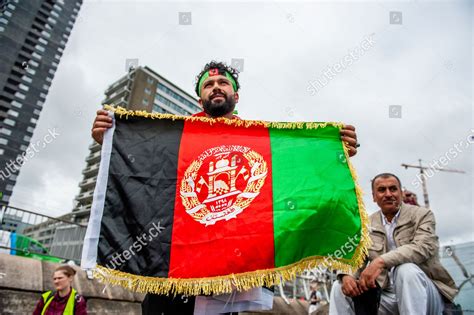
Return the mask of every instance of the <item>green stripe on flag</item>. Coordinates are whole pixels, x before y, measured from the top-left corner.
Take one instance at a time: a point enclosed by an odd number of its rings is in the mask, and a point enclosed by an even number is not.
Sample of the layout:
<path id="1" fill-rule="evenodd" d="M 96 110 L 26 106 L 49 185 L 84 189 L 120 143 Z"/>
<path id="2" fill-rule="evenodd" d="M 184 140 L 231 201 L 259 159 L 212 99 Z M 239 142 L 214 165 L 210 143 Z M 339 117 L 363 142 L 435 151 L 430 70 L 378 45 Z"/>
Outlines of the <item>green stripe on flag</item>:
<path id="1" fill-rule="evenodd" d="M 272 160 L 275 255 L 275 267 L 288 265 L 310 256 L 336 255 L 341 256 L 336 258 L 351 258 L 355 250 L 355 246 L 347 243 L 351 237 L 358 236 L 357 240 L 351 243 L 357 245 L 360 240 L 361 223 L 356 193 L 350 170 L 345 159 L 338 127 L 328 127 L 324 128 L 301 130 L 270 129 Z"/>

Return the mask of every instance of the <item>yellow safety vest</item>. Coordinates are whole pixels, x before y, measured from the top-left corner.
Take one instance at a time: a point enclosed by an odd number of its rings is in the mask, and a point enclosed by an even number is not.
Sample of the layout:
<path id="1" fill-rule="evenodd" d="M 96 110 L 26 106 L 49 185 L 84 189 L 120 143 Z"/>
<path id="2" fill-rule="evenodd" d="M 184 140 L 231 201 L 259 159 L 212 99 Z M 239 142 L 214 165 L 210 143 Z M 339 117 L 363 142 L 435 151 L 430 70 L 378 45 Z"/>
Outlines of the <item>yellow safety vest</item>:
<path id="1" fill-rule="evenodd" d="M 72 315 L 74 314 L 75 300 L 76 293 L 77 293 L 75 289 L 71 288 L 71 292 L 69 297 L 65 308 L 63 314 L 66 315 Z M 52 301 L 54 297 L 54 294 L 51 298 L 47 298 L 51 295 L 52 291 L 48 291 L 41 295 L 42 296 L 45 304 L 41 313 L 41 315 L 44 315 L 47 309 Z"/>

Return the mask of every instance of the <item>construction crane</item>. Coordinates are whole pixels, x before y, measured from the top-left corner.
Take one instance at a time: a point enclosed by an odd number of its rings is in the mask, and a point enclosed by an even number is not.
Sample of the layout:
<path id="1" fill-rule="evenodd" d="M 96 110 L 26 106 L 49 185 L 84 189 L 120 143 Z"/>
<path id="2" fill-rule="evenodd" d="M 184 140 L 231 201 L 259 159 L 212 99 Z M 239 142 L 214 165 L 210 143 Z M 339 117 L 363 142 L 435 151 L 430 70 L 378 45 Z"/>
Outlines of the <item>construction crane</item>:
<path id="1" fill-rule="evenodd" d="M 420 176 L 422 184 L 423 192 L 425 207 L 429 209 L 429 201 L 426 180 L 425 170 L 430 169 L 436 171 L 448 172 L 459 173 L 466 173 L 463 171 L 451 169 L 441 168 L 423 166 L 421 161 L 423 160 L 419 159 L 419 165 L 417 165 L 401 164 L 401 166 L 405 167 L 405 169 L 412 168 L 418 168 L 420 171 Z"/>

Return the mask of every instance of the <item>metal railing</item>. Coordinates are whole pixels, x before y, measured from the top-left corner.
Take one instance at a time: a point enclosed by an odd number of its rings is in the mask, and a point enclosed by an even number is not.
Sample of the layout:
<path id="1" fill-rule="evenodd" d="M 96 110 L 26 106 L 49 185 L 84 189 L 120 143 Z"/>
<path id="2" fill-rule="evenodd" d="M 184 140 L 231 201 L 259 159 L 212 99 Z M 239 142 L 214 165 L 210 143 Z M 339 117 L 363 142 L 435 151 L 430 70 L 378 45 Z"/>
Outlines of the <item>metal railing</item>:
<path id="1" fill-rule="evenodd" d="M 5 246 L 5 244 L 0 244 L 3 249 L 8 249 L 14 252 L 32 254 L 36 257 L 47 256 L 52 256 L 66 260 L 71 260 L 79 264 L 83 241 L 87 226 L 78 222 L 74 222 L 74 213 L 70 213 L 61 217 L 57 218 L 35 212 L 30 210 L 22 209 L 1 204 L 0 207 L 0 232 L 5 231 L 19 235 L 25 236 L 25 243 L 21 245 L 23 247 L 18 249 L 18 244 L 15 246 Z"/>

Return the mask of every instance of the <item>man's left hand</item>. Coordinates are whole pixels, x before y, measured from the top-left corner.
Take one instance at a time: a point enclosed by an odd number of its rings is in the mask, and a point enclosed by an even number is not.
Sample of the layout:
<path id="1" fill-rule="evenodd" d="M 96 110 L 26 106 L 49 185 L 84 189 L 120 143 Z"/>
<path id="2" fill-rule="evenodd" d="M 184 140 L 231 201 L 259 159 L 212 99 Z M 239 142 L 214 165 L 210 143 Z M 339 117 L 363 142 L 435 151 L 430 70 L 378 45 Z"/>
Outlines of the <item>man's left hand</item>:
<path id="1" fill-rule="evenodd" d="M 355 131 L 355 127 L 351 125 L 344 125 L 340 132 L 341 138 L 341 140 L 345 142 L 347 144 L 348 152 L 349 156 L 351 157 L 357 154 L 357 136 Z"/>
<path id="2" fill-rule="evenodd" d="M 385 267 L 385 263 L 381 257 L 378 257 L 372 261 L 362 272 L 359 279 L 359 283 L 362 290 L 365 291 L 369 290 L 371 288 L 375 288 L 376 286 L 375 282 L 377 278 Z"/>

